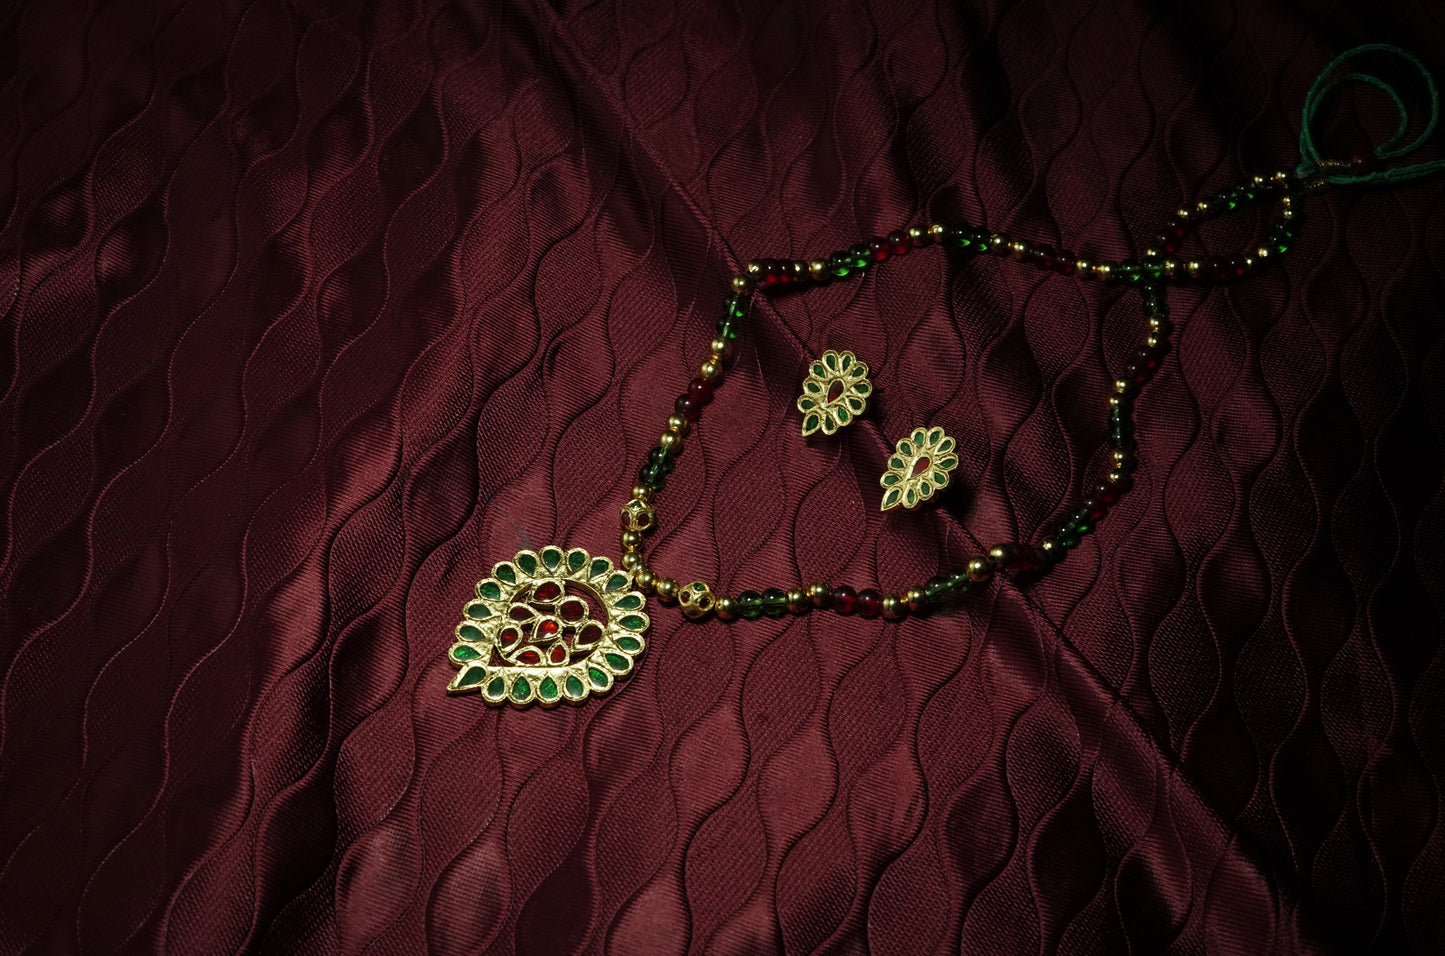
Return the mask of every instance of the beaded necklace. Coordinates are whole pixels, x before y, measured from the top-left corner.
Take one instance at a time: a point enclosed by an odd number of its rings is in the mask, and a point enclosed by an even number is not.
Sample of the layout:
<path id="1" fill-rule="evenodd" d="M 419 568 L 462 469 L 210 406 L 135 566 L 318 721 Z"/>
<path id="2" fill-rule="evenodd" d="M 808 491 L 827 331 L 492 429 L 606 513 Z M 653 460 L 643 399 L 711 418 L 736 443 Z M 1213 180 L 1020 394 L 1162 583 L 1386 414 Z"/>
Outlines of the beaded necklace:
<path id="1" fill-rule="evenodd" d="M 1401 181 L 1441 170 L 1445 160 L 1375 173 L 1374 160 L 1395 158 L 1421 145 L 1434 127 L 1439 105 L 1433 81 L 1416 59 L 1394 48 L 1372 45 L 1347 52 L 1326 68 L 1307 97 L 1299 168 L 1256 177 L 1174 213 L 1139 259 L 1099 261 L 963 223 L 938 223 L 894 231 L 814 260 L 755 259 L 734 277 L 706 357 L 675 405 L 656 446 L 650 451 L 621 514 L 620 561 L 554 545 L 522 552 L 494 566 L 465 607 L 448 657 L 459 670 L 447 688 L 452 693 L 478 693 L 487 703 L 550 706 L 607 692 L 632 670 L 646 643 L 648 594 L 665 605 L 677 604 L 688 619 L 750 620 L 830 609 L 842 615 L 898 620 L 947 608 L 1002 573 L 1043 572 L 1063 559 L 1132 486 L 1137 459 L 1133 414 L 1137 397 L 1167 352 L 1172 328 L 1165 292 L 1170 285 L 1229 283 L 1254 275 L 1287 252 L 1296 230 L 1295 198 L 1330 184 Z M 655 504 L 694 424 L 721 384 L 753 295 L 791 286 L 818 285 L 860 277 L 877 264 L 927 246 L 949 247 L 968 255 L 992 255 L 1088 281 L 1137 287 L 1149 330 L 1108 395 L 1108 470 L 1088 486 L 1080 504 L 1033 542 L 1003 542 L 959 566 L 894 593 L 819 582 L 789 588 L 771 587 L 718 596 L 705 581 L 680 582 L 651 568 L 644 560 L 644 536 L 658 524 Z M 1325 82 L 1345 59 L 1365 52 L 1385 52 L 1407 58 L 1427 80 L 1432 110 L 1425 132 L 1406 148 L 1397 146 L 1408 124 L 1370 156 L 1343 162 L 1320 159 L 1309 131 L 1313 111 L 1327 92 L 1358 73 Z M 1273 203 L 1273 217 L 1261 243 L 1233 257 L 1181 258 L 1176 255 L 1187 232 L 1208 220 L 1262 203 Z M 1405 116 L 1401 98 L 1381 81 L 1369 76 L 1364 81 L 1385 89 Z"/>

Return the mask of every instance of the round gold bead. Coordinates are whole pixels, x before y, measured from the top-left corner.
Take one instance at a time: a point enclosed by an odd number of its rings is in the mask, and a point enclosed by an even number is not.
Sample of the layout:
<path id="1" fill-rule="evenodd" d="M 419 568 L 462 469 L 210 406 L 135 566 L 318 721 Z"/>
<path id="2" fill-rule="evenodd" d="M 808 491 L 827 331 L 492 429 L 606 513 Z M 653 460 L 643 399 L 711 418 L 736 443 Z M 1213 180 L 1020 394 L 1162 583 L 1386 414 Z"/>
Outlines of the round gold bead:
<path id="1" fill-rule="evenodd" d="M 1252 183 L 1257 186 L 1262 185 L 1266 182 L 1266 178 L 1262 175 L 1253 175 L 1251 178 Z"/>
<path id="2" fill-rule="evenodd" d="M 882 614 L 885 619 L 896 620 L 903 618 L 908 613 L 908 607 L 903 598 L 896 594 L 888 594 L 882 598 Z"/>
<path id="3" fill-rule="evenodd" d="M 1113 449 L 1111 452 L 1111 459 L 1114 463 L 1114 467 L 1118 467 L 1122 464 L 1133 460 L 1133 454 L 1123 449 Z"/>
<path id="4" fill-rule="evenodd" d="M 1143 255 L 1144 259 L 1147 260 L 1158 259 L 1163 255 L 1162 251 L 1158 249 L 1150 247 L 1145 249 Z"/>
<path id="5" fill-rule="evenodd" d="M 624 551 L 637 551 L 641 547 L 643 539 L 641 532 L 632 530 L 628 530 L 623 532 L 620 537 L 620 545 Z"/>
<path id="6" fill-rule="evenodd" d="M 664 449 L 673 450 L 680 447 L 682 440 L 681 436 L 674 432 L 670 431 L 664 431 L 659 438 L 658 445 Z"/>
<path id="7" fill-rule="evenodd" d="M 739 610 L 737 601 L 735 597 L 725 595 L 717 598 L 715 606 L 715 613 L 718 618 L 722 620 L 734 620 L 738 615 Z"/>
<path id="8" fill-rule="evenodd" d="M 1006 248 L 1008 241 L 1004 236 L 995 233 L 988 236 L 988 249 L 992 252 L 998 252 Z"/>
<path id="9" fill-rule="evenodd" d="M 634 584 L 637 588 L 645 593 L 651 593 L 656 583 L 657 578 L 655 573 L 650 568 L 640 565 L 633 571 L 633 578 Z"/>
<path id="10" fill-rule="evenodd" d="M 691 620 L 697 620 L 713 612 L 716 604 L 716 598 L 708 585 L 701 581 L 694 581 L 681 588 L 677 596 L 678 602 L 685 617 Z"/>
<path id="11" fill-rule="evenodd" d="M 1210 206 L 1208 202 L 1204 200 L 1200 200 L 1196 205 L 1197 212 L 1201 215 L 1206 215 L 1210 210 Z"/>
<path id="12" fill-rule="evenodd" d="M 1271 175 L 1271 179 L 1276 182 L 1288 182 L 1290 179 L 1290 175 L 1288 171 L 1284 170 L 1277 170 Z"/>
<path id="13" fill-rule="evenodd" d="M 1007 244 L 1013 259 L 1020 260 L 1028 253 L 1029 247 L 1024 241 L 1016 240 Z"/>
<path id="14" fill-rule="evenodd" d="M 755 279 L 763 274 L 765 266 L 760 260 L 751 260 L 746 264 L 745 269 L 747 274 Z"/>
<path id="15" fill-rule="evenodd" d="M 914 613 L 920 613 L 926 610 L 927 606 L 927 600 L 925 592 L 920 588 L 911 588 L 904 594 L 903 599 L 909 610 Z"/>
<path id="16" fill-rule="evenodd" d="M 1106 263 L 1100 263 L 1093 266 L 1094 277 L 1101 281 L 1106 281 L 1112 277 L 1112 266 Z"/>
<path id="17" fill-rule="evenodd" d="M 721 362 L 731 356 L 734 348 L 733 341 L 722 336 L 718 336 L 711 340 L 709 347 L 710 355 L 712 360 Z"/>
<path id="18" fill-rule="evenodd" d="M 1105 476 L 1108 483 L 1117 485 L 1125 483 L 1130 480 L 1127 473 L 1117 470 L 1112 470 Z"/>
<path id="19" fill-rule="evenodd" d="M 619 562 L 623 570 L 632 571 L 641 565 L 642 559 L 640 552 L 634 551 L 624 551 L 621 556 Z"/>
<path id="20" fill-rule="evenodd" d="M 795 280 L 800 280 L 806 278 L 809 273 L 809 265 L 807 261 L 801 260 L 795 260 L 791 265 L 791 272 Z"/>
<path id="21" fill-rule="evenodd" d="M 919 226 L 912 226 L 907 230 L 907 234 L 912 244 L 916 246 L 926 242 L 930 239 L 928 230 Z"/>
<path id="22" fill-rule="evenodd" d="M 1282 205 L 1278 212 L 1279 218 L 1286 221 L 1291 220 L 1294 216 L 1294 211 L 1286 205 Z"/>
<path id="23" fill-rule="evenodd" d="M 1178 260 L 1172 259 L 1165 259 L 1161 264 L 1161 272 L 1167 276 L 1173 276 L 1177 274 L 1180 268 L 1180 264 Z"/>
<path id="24" fill-rule="evenodd" d="M 1190 219 L 1195 214 L 1195 209 L 1188 207 L 1182 207 L 1175 212 L 1175 217 L 1181 221 Z"/>
<path id="25" fill-rule="evenodd" d="M 1271 249 L 1262 246 L 1255 250 L 1255 255 L 1260 259 L 1265 259 L 1271 257 Z"/>
<path id="26" fill-rule="evenodd" d="M 699 366 L 699 376 L 710 383 L 715 383 L 721 378 L 723 369 L 721 363 L 715 359 L 710 359 Z"/>
<path id="27" fill-rule="evenodd" d="M 976 558 L 969 561 L 966 567 L 969 577 L 976 582 L 986 581 L 994 573 L 995 567 L 994 562 L 987 558 Z"/>
<path id="28" fill-rule="evenodd" d="M 1188 275 L 1193 278 L 1197 278 L 1202 270 L 1203 266 L 1202 262 L 1198 260 L 1189 260 L 1185 266 L 1185 270 Z"/>
<path id="29" fill-rule="evenodd" d="M 944 237 L 946 230 L 946 225 L 939 223 L 933 223 L 927 227 L 928 235 L 935 241 L 941 241 Z"/>
<path id="30" fill-rule="evenodd" d="M 1146 337 L 1145 343 L 1147 348 L 1155 349 L 1167 342 L 1167 339 L 1157 334 L 1152 334 Z"/>
<path id="31" fill-rule="evenodd" d="M 1094 278 L 1094 263 L 1082 258 L 1078 258 L 1075 263 L 1076 274 L 1084 278 Z"/>
<path id="32" fill-rule="evenodd" d="M 792 588 L 787 593 L 787 602 L 788 610 L 793 613 L 802 613 L 811 609 L 812 605 L 810 597 L 807 591 L 801 588 Z"/>
<path id="33" fill-rule="evenodd" d="M 753 288 L 754 282 L 752 278 L 745 274 L 740 274 L 732 277 L 731 284 L 734 291 L 741 294 L 745 294 L 751 292 Z"/>
<path id="34" fill-rule="evenodd" d="M 1116 394 L 1124 395 L 1131 389 L 1131 382 L 1127 379 L 1120 379 L 1115 380 L 1113 387 Z"/>
<path id="35" fill-rule="evenodd" d="M 666 603 L 671 603 L 676 598 L 679 587 L 678 582 L 674 579 L 665 577 L 657 580 L 654 586 L 657 597 L 662 601 Z"/>
<path id="36" fill-rule="evenodd" d="M 685 436 L 690 432 L 691 424 L 688 419 L 682 416 L 674 414 L 667 419 L 666 426 L 667 430 L 680 436 Z"/>
<path id="37" fill-rule="evenodd" d="M 826 583 L 818 582 L 810 585 L 807 590 L 809 599 L 813 606 L 821 608 L 827 606 L 832 594 L 832 588 Z"/>
<path id="38" fill-rule="evenodd" d="M 645 504 L 649 502 L 653 494 L 652 489 L 644 485 L 635 485 L 631 490 L 631 498 Z"/>
<path id="39" fill-rule="evenodd" d="M 814 280 L 825 278 L 827 274 L 827 264 L 825 260 L 819 259 L 813 259 L 808 264 L 808 269 L 811 276 Z"/>

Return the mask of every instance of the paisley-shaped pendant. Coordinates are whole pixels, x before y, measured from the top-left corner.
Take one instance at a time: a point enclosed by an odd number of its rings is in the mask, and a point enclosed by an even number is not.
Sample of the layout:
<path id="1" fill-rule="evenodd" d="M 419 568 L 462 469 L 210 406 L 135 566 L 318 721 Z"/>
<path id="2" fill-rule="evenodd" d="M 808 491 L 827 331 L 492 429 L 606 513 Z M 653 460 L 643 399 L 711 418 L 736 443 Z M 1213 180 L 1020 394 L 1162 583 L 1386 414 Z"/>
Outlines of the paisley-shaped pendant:
<path id="1" fill-rule="evenodd" d="M 549 545 L 536 552 L 525 550 L 494 567 L 491 575 L 476 584 L 476 597 L 465 605 L 448 658 L 460 670 L 446 688 L 452 694 L 478 693 L 487 704 L 523 706 L 535 703 L 548 708 L 561 702 L 580 703 L 593 695 L 604 694 L 630 673 L 638 656 L 643 652 L 649 620 L 643 594 L 633 588 L 632 576 L 605 557 L 591 557 L 586 551 Z"/>

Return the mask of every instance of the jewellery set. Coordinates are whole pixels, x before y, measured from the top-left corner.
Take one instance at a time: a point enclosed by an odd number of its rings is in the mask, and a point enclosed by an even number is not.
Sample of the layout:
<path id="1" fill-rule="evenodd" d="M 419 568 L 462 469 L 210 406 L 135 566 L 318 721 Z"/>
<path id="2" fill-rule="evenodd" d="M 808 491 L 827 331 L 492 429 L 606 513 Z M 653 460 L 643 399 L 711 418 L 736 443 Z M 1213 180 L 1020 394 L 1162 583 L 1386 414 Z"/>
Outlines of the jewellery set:
<path id="1" fill-rule="evenodd" d="M 755 260 L 731 280 L 731 290 L 706 356 L 675 406 L 621 510 L 620 560 L 557 545 L 522 551 L 494 566 L 465 605 L 447 656 L 458 670 L 446 689 L 452 693 L 478 693 L 486 703 L 551 706 L 606 693 L 631 672 L 646 647 L 649 595 L 692 620 L 774 618 L 826 609 L 845 615 L 897 620 L 942 609 L 983 588 L 996 575 L 1043 571 L 1064 558 L 1132 486 L 1136 460 L 1133 414 L 1137 398 L 1165 356 L 1173 327 L 1166 299 L 1168 286 L 1225 284 L 1253 276 L 1287 252 L 1297 229 L 1296 200 L 1327 185 L 1400 183 L 1444 170 L 1445 159 L 1375 171 L 1374 162 L 1395 160 L 1425 143 L 1439 117 L 1435 82 L 1418 60 L 1392 47 L 1370 44 L 1336 58 L 1306 96 L 1299 168 L 1256 177 L 1177 211 L 1138 259 L 1100 261 L 964 223 L 938 223 L 895 231 L 814 260 Z M 1108 396 L 1107 469 L 1086 486 L 1079 505 L 1032 542 L 1005 542 L 927 580 L 893 592 L 821 582 L 719 594 L 706 581 L 681 582 L 646 563 L 643 544 L 658 520 L 656 505 L 694 424 L 721 384 L 753 294 L 787 286 L 811 286 L 857 278 L 879 263 L 931 245 L 1003 258 L 1081 280 L 1137 287 L 1148 329 Z M 1398 133 L 1372 153 L 1348 163 L 1320 158 L 1309 127 L 1320 102 L 1341 84 L 1362 79 L 1391 96 L 1403 117 Z M 810 363 L 796 405 L 803 435 L 833 435 L 865 413 L 872 393 L 868 365 L 850 351 L 827 351 Z M 946 488 L 959 460 L 955 441 L 937 426 L 916 428 L 898 441 L 880 481 L 882 511 L 918 508 Z M 1232 257 L 1187 258 L 1177 255 L 1183 238 L 1202 222 L 1258 204 L 1273 209 L 1263 242 Z M 1407 126 L 1403 101 L 1383 80 L 1356 72 L 1329 79 L 1345 60 L 1363 54 L 1394 55 L 1409 61 L 1425 79 L 1432 113 L 1423 134 L 1401 147 Z"/>

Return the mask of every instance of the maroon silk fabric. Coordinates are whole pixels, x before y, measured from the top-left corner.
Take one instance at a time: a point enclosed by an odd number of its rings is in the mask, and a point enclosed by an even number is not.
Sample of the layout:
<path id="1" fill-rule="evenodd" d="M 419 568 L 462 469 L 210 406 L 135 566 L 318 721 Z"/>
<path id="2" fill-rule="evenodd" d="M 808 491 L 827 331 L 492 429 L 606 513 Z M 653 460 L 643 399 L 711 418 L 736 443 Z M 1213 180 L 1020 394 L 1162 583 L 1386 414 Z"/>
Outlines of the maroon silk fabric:
<path id="1" fill-rule="evenodd" d="M 1052 2 L 637 3 L 626 0 L 38 0 L 9 13 L 0 32 L 0 489 L 0 952 L 1196 953 L 1439 952 L 1445 949 L 1445 664 L 1440 651 L 1445 598 L 1445 184 L 1325 193 L 1302 202 L 1299 238 L 1283 267 L 1231 288 L 1172 292 L 1177 344 L 1140 400 L 1138 485 L 1065 563 L 1039 581 L 998 580 L 957 613 L 895 624 L 833 615 L 696 625 L 654 604 L 648 651 L 620 692 L 581 707 L 500 711 L 444 693 L 452 631 L 475 582 L 497 561 L 552 540 L 615 555 L 618 505 L 712 335 L 730 273 L 753 255 L 812 257 L 904 224 L 961 219 L 1112 259 L 1135 254 L 1177 205 L 1296 161 L 1300 106 L 1311 79 L 1341 49 L 1374 38 L 1404 43 L 1445 76 L 1445 23 L 1428 0 L 1303 12 L 1286 2 L 1171 5 Z M 738 589 L 823 580 L 898 589 L 1060 518 L 1101 465 L 1108 388 L 1145 332 L 1137 293 L 929 248 L 856 280 L 763 302 L 663 495 L 648 558 L 662 573 Z M 962 449 L 949 508 L 878 514 L 878 479 L 893 441 L 917 424 L 943 425 Z M 802 441 L 793 404 L 809 356 L 851 348 L 876 370 L 873 409 L 835 439 Z M 1382 96 L 1339 100 L 1338 141 L 1394 128 Z M 1205 231 L 1213 251 L 1240 249 L 1247 228 Z"/>

